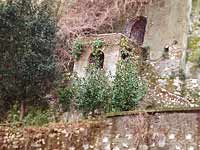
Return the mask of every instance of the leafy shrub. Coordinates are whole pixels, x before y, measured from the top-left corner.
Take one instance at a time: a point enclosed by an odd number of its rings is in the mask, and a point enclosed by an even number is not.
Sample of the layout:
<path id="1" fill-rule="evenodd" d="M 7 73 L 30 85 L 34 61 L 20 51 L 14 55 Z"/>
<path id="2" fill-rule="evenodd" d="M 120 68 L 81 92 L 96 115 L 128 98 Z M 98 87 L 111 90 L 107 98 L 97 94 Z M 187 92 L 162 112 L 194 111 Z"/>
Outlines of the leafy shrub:
<path id="1" fill-rule="evenodd" d="M 96 66 L 96 68 L 103 68 L 104 59 L 104 55 L 102 47 L 103 47 L 104 41 L 100 39 L 97 39 L 93 41 L 92 44 L 92 52 L 89 58 L 89 66 L 92 65 L 93 67 Z"/>
<path id="2" fill-rule="evenodd" d="M 50 119 L 50 115 L 48 111 L 34 108 L 29 108 L 29 112 L 28 113 L 24 118 L 22 121 L 23 125 L 35 125 L 39 126 L 45 124 L 47 124 L 48 123 Z M 19 104 L 16 103 L 16 105 L 15 103 L 8 113 L 7 121 L 11 123 L 16 123 L 20 121 L 20 117 L 19 108 L 18 109 L 19 105 Z"/>
<path id="3" fill-rule="evenodd" d="M 62 107 L 64 111 L 70 111 L 70 108 L 72 100 L 74 95 L 74 91 L 72 85 L 71 87 L 67 87 L 59 89 L 58 91 L 59 99 L 59 103 L 62 104 Z"/>
<path id="4" fill-rule="evenodd" d="M 19 122 L 19 115 L 20 117 L 18 107 L 19 106 L 16 102 L 16 105 L 15 103 L 9 111 L 8 114 L 7 121 L 13 123 Z"/>
<path id="5" fill-rule="evenodd" d="M 79 110 L 83 111 L 84 114 L 87 114 L 91 112 L 92 112 L 93 115 L 96 109 L 106 112 L 110 97 L 110 85 L 107 77 L 102 70 L 98 69 L 94 68 L 96 67 L 91 67 L 88 71 L 88 73 L 85 78 L 81 78 L 76 80 L 77 93 L 76 98 L 77 103 Z"/>
<path id="6" fill-rule="evenodd" d="M 146 87 L 145 83 L 138 78 L 138 73 L 137 75 L 136 69 L 134 65 L 129 58 L 126 60 L 122 60 L 118 63 L 117 70 L 115 78 L 113 82 L 113 87 L 112 106 L 112 111 L 127 111 L 133 109 L 141 99 L 142 99 L 146 92 Z"/>
<path id="7" fill-rule="evenodd" d="M 74 59 L 78 61 L 79 60 L 81 55 L 83 51 L 84 45 L 83 41 L 82 41 L 78 39 L 76 40 L 75 41 L 73 45 L 72 55 L 74 58 Z"/>
<path id="8" fill-rule="evenodd" d="M 97 39 L 92 42 L 93 51 L 96 51 L 97 49 L 102 48 L 102 47 L 104 43 L 104 41 L 100 39 Z"/>
<path id="9" fill-rule="evenodd" d="M 24 125 L 30 125 L 39 126 L 49 123 L 49 120 L 50 116 L 48 111 L 38 110 L 33 109 L 30 111 L 29 112 L 24 118 L 23 121 Z"/>
<path id="10" fill-rule="evenodd" d="M 122 49 L 126 49 L 128 46 L 128 39 L 127 38 L 123 36 L 120 41 L 120 46 Z"/>
<path id="11" fill-rule="evenodd" d="M 198 37 L 191 37 L 189 38 L 189 42 L 188 46 L 192 51 L 192 53 L 189 57 L 189 61 L 190 61 L 197 64 L 198 65 L 200 65 L 200 50 L 198 45 L 200 42 L 200 38 Z"/>
<path id="12" fill-rule="evenodd" d="M 189 60 L 194 63 L 198 65 L 200 65 L 200 49 L 195 49 L 197 50 L 193 50 L 192 54 L 189 56 Z"/>
<path id="13" fill-rule="evenodd" d="M 95 110 L 106 112 L 113 111 L 127 111 L 133 109 L 146 93 L 147 87 L 143 81 L 139 79 L 135 66 L 131 60 L 127 58 L 128 59 L 120 61 L 117 67 L 116 77 L 115 75 L 114 81 L 110 81 L 103 70 L 99 69 L 98 70 L 95 66 L 91 66 L 88 70 L 86 77 L 82 78 L 76 78 L 71 86 L 63 89 L 59 92 L 60 102 L 69 109 L 72 99 L 75 98 L 78 109 L 82 111 L 86 116 L 90 113 L 94 114 Z"/>
<path id="14" fill-rule="evenodd" d="M 198 43 L 200 42 L 200 38 L 198 37 L 190 37 L 188 43 L 188 48 L 192 49 L 193 50 L 199 49 L 198 48 Z"/>

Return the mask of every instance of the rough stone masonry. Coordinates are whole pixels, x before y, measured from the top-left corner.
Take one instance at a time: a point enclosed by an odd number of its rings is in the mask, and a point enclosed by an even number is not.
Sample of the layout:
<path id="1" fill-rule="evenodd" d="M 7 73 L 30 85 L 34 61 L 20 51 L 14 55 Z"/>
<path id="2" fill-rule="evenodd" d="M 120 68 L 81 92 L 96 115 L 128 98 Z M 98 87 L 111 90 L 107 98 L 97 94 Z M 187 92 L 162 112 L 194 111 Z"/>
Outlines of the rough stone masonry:
<path id="1" fill-rule="evenodd" d="M 183 111 L 153 112 L 132 114 L 126 115 L 125 114 L 104 119 L 93 121 L 86 120 L 78 123 L 58 124 L 53 124 L 46 127 L 34 127 L 22 128 L 0 127 L 0 150 L 200 150 L 200 114 L 199 110 L 191 111 Z"/>

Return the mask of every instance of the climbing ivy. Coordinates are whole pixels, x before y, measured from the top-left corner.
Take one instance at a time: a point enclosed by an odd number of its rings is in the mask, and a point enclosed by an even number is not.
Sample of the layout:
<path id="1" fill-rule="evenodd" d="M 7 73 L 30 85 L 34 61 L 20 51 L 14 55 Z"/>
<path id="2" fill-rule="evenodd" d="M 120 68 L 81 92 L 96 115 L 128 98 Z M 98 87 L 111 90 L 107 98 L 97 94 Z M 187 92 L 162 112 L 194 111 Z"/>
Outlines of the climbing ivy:
<path id="1" fill-rule="evenodd" d="M 129 48 L 128 43 L 128 39 L 124 36 L 123 35 L 120 41 L 120 43 L 121 51 L 120 49 L 121 58 L 124 59 L 129 57 L 130 55 L 131 57 L 131 53 L 129 53 L 133 50 Z"/>
<path id="2" fill-rule="evenodd" d="M 126 49 L 128 48 L 128 39 L 125 37 L 123 35 L 120 41 L 120 47 Z"/>
<path id="3" fill-rule="evenodd" d="M 103 45 L 105 44 L 103 40 L 99 39 L 95 39 L 97 40 L 92 41 L 91 46 L 92 44 L 92 54 L 89 56 L 91 56 L 89 62 L 90 60 L 90 64 L 92 64 L 96 66 L 98 68 L 102 68 L 100 67 L 104 65 L 100 65 L 104 62 L 103 61 L 100 57 L 103 55 Z"/>
<path id="4" fill-rule="evenodd" d="M 189 57 L 189 60 L 194 63 L 198 65 L 199 67 L 200 65 L 200 49 L 196 49 L 196 51 L 195 49 Z"/>
<path id="5" fill-rule="evenodd" d="M 59 102 L 62 106 L 63 111 L 70 111 L 71 104 L 74 94 L 74 90 L 73 86 L 69 87 L 61 88 L 58 90 L 58 94 Z"/>
<path id="6" fill-rule="evenodd" d="M 92 44 L 93 51 L 94 53 L 100 50 L 100 48 L 102 48 L 104 44 L 104 41 L 100 39 L 97 39 L 93 41 Z"/>
<path id="7" fill-rule="evenodd" d="M 189 61 L 190 61 L 198 65 L 200 65 L 200 48 L 198 44 L 200 43 L 200 38 L 196 37 L 190 37 L 189 41 L 189 45 L 188 46 L 192 51 L 191 55 L 189 57 Z"/>
<path id="8" fill-rule="evenodd" d="M 200 38 L 198 37 L 193 37 L 195 36 L 189 38 L 188 47 L 189 48 L 193 50 L 199 49 L 198 48 L 198 43 L 200 42 Z"/>
<path id="9" fill-rule="evenodd" d="M 84 45 L 83 41 L 82 41 L 79 39 L 78 39 L 74 41 L 72 50 L 72 54 L 73 58 L 77 61 L 79 60 L 84 49 Z"/>

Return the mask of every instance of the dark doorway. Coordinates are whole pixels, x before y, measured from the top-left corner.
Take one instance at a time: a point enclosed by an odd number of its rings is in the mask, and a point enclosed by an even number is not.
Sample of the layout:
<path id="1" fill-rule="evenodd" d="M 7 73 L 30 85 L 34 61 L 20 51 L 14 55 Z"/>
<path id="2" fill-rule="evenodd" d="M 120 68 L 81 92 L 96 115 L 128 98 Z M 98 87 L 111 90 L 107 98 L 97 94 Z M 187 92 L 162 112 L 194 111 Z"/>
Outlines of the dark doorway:
<path id="1" fill-rule="evenodd" d="M 98 51 L 96 52 L 92 52 L 89 57 L 89 61 L 88 59 L 90 65 L 91 64 L 92 64 L 96 66 L 97 68 L 102 69 L 103 68 L 104 60 L 104 53 L 102 51 Z"/>
<path id="2" fill-rule="evenodd" d="M 136 44 L 141 46 L 142 45 L 144 41 L 144 37 L 147 23 L 147 17 L 142 16 L 138 16 L 134 18 L 127 22 L 125 29 L 125 35 L 132 39 Z"/>

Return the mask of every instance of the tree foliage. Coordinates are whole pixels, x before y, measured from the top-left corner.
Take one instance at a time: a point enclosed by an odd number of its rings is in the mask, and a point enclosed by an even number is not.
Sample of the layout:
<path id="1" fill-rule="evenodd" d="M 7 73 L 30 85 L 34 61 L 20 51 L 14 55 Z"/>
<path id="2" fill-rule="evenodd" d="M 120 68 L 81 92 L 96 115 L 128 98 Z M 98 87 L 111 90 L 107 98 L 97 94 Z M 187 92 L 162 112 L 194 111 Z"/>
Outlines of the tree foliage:
<path id="1" fill-rule="evenodd" d="M 73 86 L 70 87 L 60 88 L 58 91 L 59 102 L 62 106 L 63 111 L 69 111 L 72 109 L 70 109 L 72 101 L 72 100 L 74 97 L 74 91 L 75 93 Z"/>
<path id="2" fill-rule="evenodd" d="M 32 101 L 36 100 L 42 96 L 51 87 L 54 80 L 56 76 L 55 65 L 54 51 L 55 47 L 55 38 L 56 26 L 55 19 L 51 13 L 51 9 L 50 4 L 44 2 L 38 5 L 32 0 L 12 0 L 0 4 L 0 99 L 4 101 L 8 99 L 23 101 L 27 100 Z"/>
<path id="3" fill-rule="evenodd" d="M 109 79 L 105 74 L 104 70 L 94 67 L 96 66 L 92 66 L 88 70 L 86 77 L 82 78 L 75 78 L 72 85 L 66 88 L 59 92 L 60 96 L 60 102 L 62 102 L 62 105 L 68 108 L 71 106 L 72 100 L 75 100 L 79 110 L 81 110 L 85 114 L 91 113 L 94 114 L 95 110 L 99 110 L 102 112 L 109 112 L 126 111 L 133 110 L 138 103 L 145 95 L 147 90 L 147 86 L 143 80 L 139 78 L 136 67 L 133 63 L 130 58 L 125 59 L 127 60 L 122 60 L 118 63 L 116 75 L 113 80 Z"/>
<path id="4" fill-rule="evenodd" d="M 85 114 L 92 112 L 93 115 L 95 111 L 95 110 L 99 110 L 105 112 L 107 109 L 109 105 L 109 101 L 111 94 L 111 87 L 109 83 L 108 78 L 105 74 L 103 70 L 99 69 L 95 69 L 97 68 L 93 66 L 92 65 L 90 69 L 89 69 L 87 74 L 85 78 L 82 78 L 76 79 L 76 84 L 75 82 L 76 90 L 76 103 L 77 101 L 78 109 L 80 110 Z"/>
<path id="5" fill-rule="evenodd" d="M 118 63 L 117 70 L 115 78 L 113 82 L 113 87 L 112 106 L 112 111 L 125 111 L 133 109 L 144 96 L 146 93 L 146 86 L 144 82 L 140 79 L 139 78 L 137 73 L 136 68 L 133 63 L 130 59 L 126 59 L 128 60 L 122 60 Z"/>

